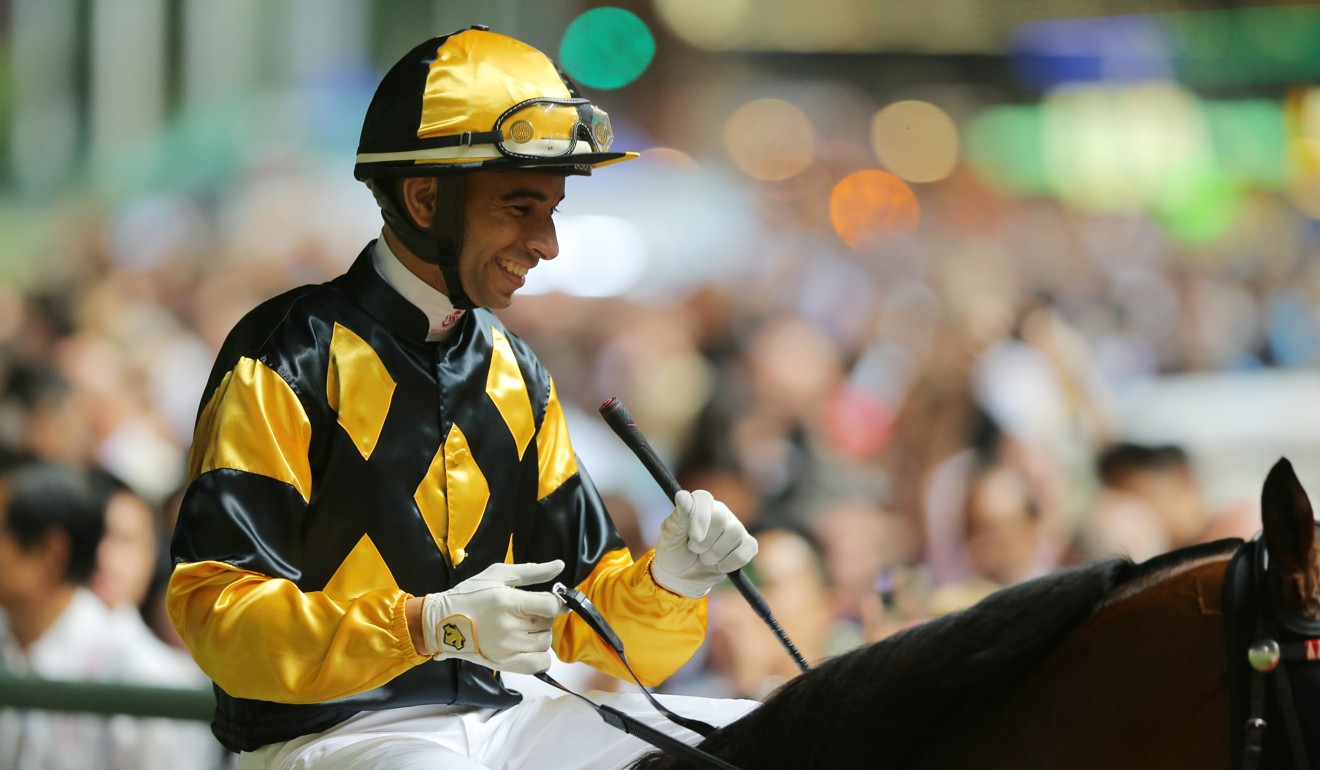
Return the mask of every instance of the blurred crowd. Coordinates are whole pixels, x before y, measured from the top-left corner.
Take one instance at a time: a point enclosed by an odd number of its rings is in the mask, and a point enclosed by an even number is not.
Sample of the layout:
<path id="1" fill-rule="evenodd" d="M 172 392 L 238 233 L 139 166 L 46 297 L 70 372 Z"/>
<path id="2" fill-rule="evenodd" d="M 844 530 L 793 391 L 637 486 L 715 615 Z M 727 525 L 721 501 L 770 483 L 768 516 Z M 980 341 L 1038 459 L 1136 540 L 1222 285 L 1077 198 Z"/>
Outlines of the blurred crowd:
<path id="1" fill-rule="evenodd" d="M 1212 509 L 1185 447 L 1127 443 L 1117 396 L 1135 383 L 1181 372 L 1313 367 L 1320 362 L 1320 233 L 1281 198 L 1261 197 L 1216 242 L 1188 246 L 1143 214 L 1081 215 L 1048 198 L 1006 200 L 964 170 L 921 190 L 922 218 L 917 234 L 879 239 L 873 253 L 850 252 L 821 220 L 819 203 L 788 196 L 789 183 L 754 186 L 755 234 L 733 258 L 747 269 L 660 296 L 585 298 L 556 293 L 521 297 L 502 316 L 539 354 L 555 378 L 578 448 L 632 549 L 648 549 L 668 506 L 644 472 L 594 418 L 597 403 L 618 395 L 687 488 L 708 488 L 759 533 L 762 551 L 749 573 L 805 656 L 813 662 L 977 601 L 991 591 L 1068 564 L 1120 554 L 1138 559 L 1202 540 L 1251 534 L 1259 526 L 1250 502 Z M 324 281 L 344 270 L 378 226 L 369 196 L 304 159 L 254 167 L 222 195 L 167 194 L 116 205 L 69 202 L 20 283 L 0 287 L 0 442 L 7 470 L 0 502 L 11 506 L 19 472 L 35 460 L 96 475 L 103 529 L 92 572 L 59 579 L 118 613 L 127 607 L 164 649 L 179 650 L 161 606 L 168 540 L 182 487 L 193 420 L 213 356 L 233 323 L 257 302 L 301 283 Z M 666 689 L 761 698 L 798 669 L 734 592 L 719 589 L 711 598 L 709 643 Z M 203 686 L 184 655 L 175 685 Z"/>

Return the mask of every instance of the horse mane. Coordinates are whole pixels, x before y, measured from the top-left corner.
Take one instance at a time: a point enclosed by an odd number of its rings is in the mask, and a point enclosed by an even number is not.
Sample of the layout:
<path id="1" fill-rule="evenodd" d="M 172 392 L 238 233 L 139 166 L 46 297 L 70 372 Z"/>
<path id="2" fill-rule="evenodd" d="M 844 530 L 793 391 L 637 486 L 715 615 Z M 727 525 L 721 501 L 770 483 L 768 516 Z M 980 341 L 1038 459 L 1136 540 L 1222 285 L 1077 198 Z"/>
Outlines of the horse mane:
<path id="1" fill-rule="evenodd" d="M 789 681 L 749 715 L 713 733 L 699 747 L 744 768 L 801 767 L 834 758 L 827 766 L 881 766 L 891 768 L 933 768 L 946 766 L 976 731 L 979 721 L 1113 592 L 1131 582 L 1145 583 L 1189 561 L 1224 551 L 1224 542 L 1172 552 L 1138 566 L 1122 557 L 1069 568 L 996 592 L 970 608 L 927 621 L 877 643 L 840 655 Z M 651 753 L 633 765 L 634 770 L 688 767 L 664 754 Z"/>

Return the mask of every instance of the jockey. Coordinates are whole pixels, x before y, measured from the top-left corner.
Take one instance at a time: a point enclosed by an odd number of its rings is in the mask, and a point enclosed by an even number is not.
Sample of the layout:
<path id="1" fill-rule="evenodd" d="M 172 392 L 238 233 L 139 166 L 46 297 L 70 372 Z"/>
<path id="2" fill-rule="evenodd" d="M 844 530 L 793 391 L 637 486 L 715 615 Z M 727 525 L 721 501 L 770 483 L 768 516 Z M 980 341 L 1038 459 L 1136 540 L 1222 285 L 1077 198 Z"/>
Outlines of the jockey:
<path id="1" fill-rule="evenodd" d="M 611 728 L 573 698 L 525 698 L 505 685 L 500 672 L 544 672 L 554 655 L 624 677 L 620 659 L 546 589 L 556 581 L 584 592 L 621 637 L 642 683 L 656 685 L 680 667 L 704 641 L 708 589 L 751 559 L 758 546 L 727 507 L 702 490 L 679 493 L 656 548 L 634 562 L 574 451 L 554 381 L 532 351 L 490 311 L 508 306 L 530 270 L 558 255 L 553 215 L 564 194 L 566 177 L 637 156 L 613 149 L 609 115 L 583 97 L 548 56 L 514 39 L 476 27 L 422 42 L 387 71 L 366 113 L 354 174 L 370 188 L 382 210 L 383 231 L 336 280 L 293 290 L 260 304 L 237 324 L 222 347 L 203 395 L 189 459 L 189 482 L 172 545 L 168 613 L 195 659 L 214 682 L 218 702 L 212 730 L 244 768 L 365 767 L 619 766 L 647 746 Z M 749 702 L 673 698 L 673 709 L 719 725 L 746 712 Z M 618 707 L 644 714 L 637 696 L 619 696 Z"/>

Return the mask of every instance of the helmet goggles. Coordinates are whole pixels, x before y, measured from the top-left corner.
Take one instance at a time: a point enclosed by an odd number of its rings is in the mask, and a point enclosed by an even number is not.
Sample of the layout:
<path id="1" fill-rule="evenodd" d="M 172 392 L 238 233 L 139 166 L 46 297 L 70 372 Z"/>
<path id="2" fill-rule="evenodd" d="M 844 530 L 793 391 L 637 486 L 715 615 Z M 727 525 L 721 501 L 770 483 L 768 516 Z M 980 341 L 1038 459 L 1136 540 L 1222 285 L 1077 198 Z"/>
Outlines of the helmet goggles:
<path id="1" fill-rule="evenodd" d="M 580 141 L 584 141 L 594 153 L 608 152 L 613 140 L 613 133 L 608 114 L 585 99 L 536 98 L 519 102 L 504 112 L 495 123 L 493 140 L 500 153 L 508 157 L 523 159 L 557 158 L 574 154 Z"/>

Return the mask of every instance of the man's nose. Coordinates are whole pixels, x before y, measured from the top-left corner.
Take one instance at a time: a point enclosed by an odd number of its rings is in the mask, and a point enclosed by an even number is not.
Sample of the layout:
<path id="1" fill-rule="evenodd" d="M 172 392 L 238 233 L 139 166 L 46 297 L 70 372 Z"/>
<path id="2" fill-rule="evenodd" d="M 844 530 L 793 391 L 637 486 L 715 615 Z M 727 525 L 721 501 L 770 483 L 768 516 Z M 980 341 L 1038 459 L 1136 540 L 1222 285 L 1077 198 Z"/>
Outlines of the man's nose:
<path id="1" fill-rule="evenodd" d="M 553 219 L 547 219 L 542 223 L 535 226 L 526 241 L 528 249 L 540 259 L 550 260 L 555 258 L 559 252 L 556 230 Z"/>

